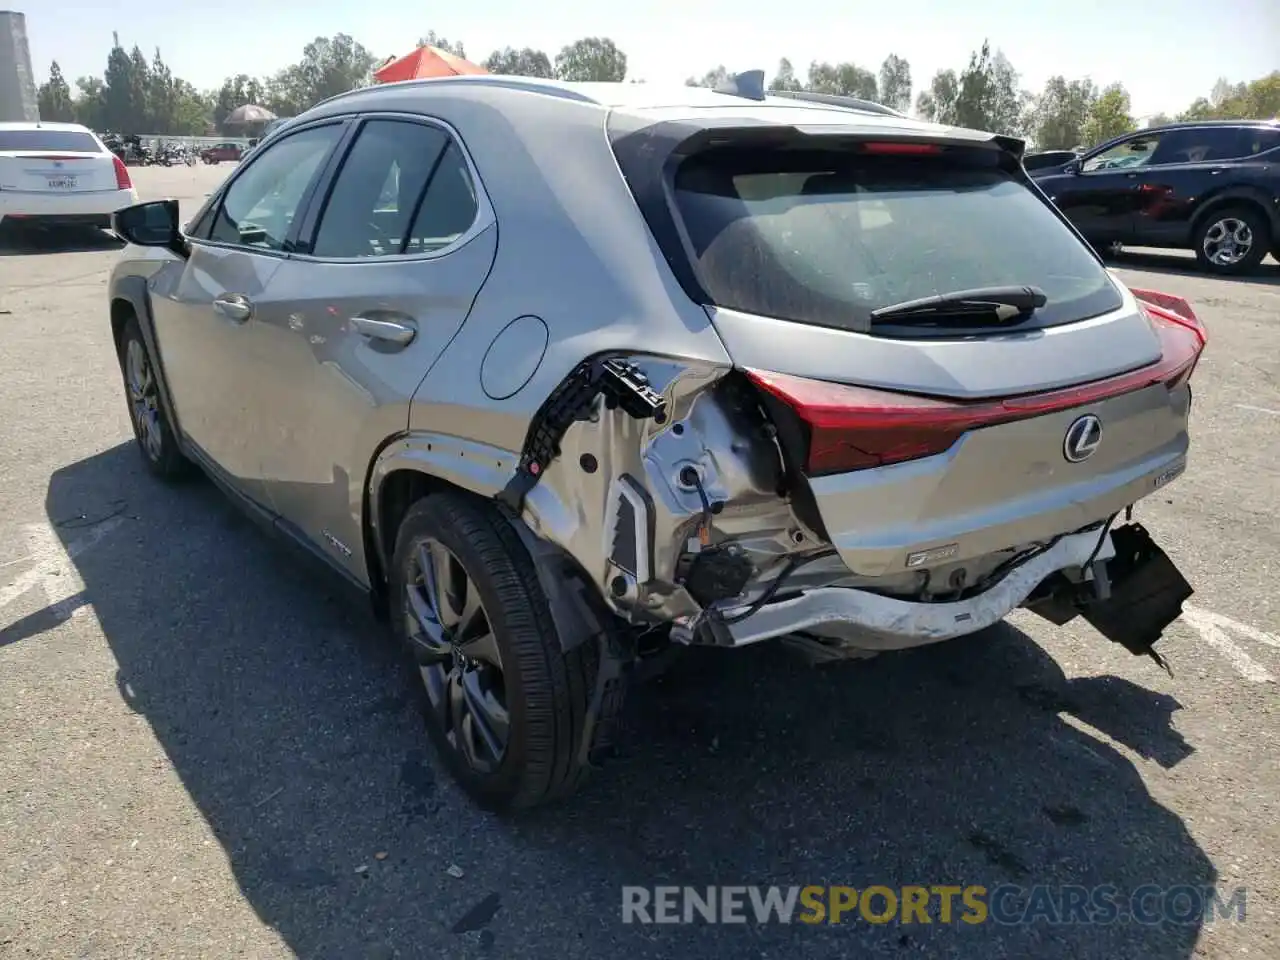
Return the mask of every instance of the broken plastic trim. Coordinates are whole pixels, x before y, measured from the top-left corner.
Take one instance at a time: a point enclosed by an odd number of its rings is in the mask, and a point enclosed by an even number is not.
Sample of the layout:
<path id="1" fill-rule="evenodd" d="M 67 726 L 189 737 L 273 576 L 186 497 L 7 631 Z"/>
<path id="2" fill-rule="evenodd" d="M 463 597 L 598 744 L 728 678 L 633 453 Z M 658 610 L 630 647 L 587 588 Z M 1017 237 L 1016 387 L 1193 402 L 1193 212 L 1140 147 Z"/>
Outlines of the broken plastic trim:
<path id="1" fill-rule="evenodd" d="M 985 592 L 965 600 L 947 603 L 931 603 L 903 600 L 848 587 L 822 587 L 804 591 L 795 597 L 770 603 L 739 620 L 740 610 L 720 610 L 723 624 L 705 632 L 706 615 L 675 625 L 671 636 L 679 642 L 712 644 L 738 647 L 828 624 L 859 628 L 862 635 L 858 647 L 870 650 L 909 649 L 976 632 L 998 622 L 1023 603 L 1041 581 L 1056 571 L 1082 564 L 1097 549 L 1097 530 L 1063 536 L 1054 546 L 1030 558 Z M 1095 559 L 1106 560 L 1114 554 L 1109 536 Z"/>
<path id="2" fill-rule="evenodd" d="M 518 515 L 523 509 L 525 499 L 547 468 L 560 455 L 562 438 L 573 423 L 588 418 L 599 397 L 603 394 L 610 409 L 619 408 L 635 419 L 653 419 L 660 423 L 666 420 L 666 399 L 653 389 L 638 366 L 618 357 L 593 357 L 580 363 L 547 398 L 534 416 L 528 428 L 520 462 L 515 474 L 498 495 L 499 500 Z"/>

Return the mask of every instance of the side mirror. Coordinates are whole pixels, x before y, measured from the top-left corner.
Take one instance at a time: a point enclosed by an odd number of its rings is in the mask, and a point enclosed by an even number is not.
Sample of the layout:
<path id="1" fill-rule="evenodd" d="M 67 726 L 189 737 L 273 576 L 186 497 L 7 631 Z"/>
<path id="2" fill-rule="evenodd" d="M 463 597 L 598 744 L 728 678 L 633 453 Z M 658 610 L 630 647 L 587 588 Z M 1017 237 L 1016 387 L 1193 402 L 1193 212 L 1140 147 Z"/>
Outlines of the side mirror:
<path id="1" fill-rule="evenodd" d="M 1082 165 L 1080 159 L 1073 159 L 1063 166 L 1063 172 L 1069 174 L 1079 174 L 1082 170 Z"/>
<path id="2" fill-rule="evenodd" d="M 179 203 L 174 198 L 131 205 L 112 214 L 112 230 L 123 239 L 129 243 L 141 246 L 165 247 L 185 255 L 186 245 L 181 233 L 179 218 Z"/>

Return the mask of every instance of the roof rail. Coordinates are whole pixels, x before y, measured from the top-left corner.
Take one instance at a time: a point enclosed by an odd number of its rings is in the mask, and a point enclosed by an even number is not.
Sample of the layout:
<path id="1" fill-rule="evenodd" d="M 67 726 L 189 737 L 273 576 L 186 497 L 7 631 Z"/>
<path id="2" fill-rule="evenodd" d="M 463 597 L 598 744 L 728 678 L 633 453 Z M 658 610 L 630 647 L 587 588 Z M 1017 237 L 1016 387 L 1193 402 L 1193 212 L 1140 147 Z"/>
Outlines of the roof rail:
<path id="1" fill-rule="evenodd" d="M 417 78 L 356 88 L 336 94 L 314 104 L 312 108 L 376 91 L 398 88 L 421 87 L 425 89 L 449 84 L 462 85 L 480 85 L 519 90 L 588 103 L 598 103 L 595 99 L 560 83 L 553 81 L 514 75 L 483 75 L 464 75 L 428 78 Z"/>
<path id="2" fill-rule="evenodd" d="M 772 90 L 769 95 L 871 113 L 880 115 L 897 117 L 906 119 L 906 115 L 886 106 L 864 99 L 840 95 L 819 93 L 804 91 L 794 91 Z"/>

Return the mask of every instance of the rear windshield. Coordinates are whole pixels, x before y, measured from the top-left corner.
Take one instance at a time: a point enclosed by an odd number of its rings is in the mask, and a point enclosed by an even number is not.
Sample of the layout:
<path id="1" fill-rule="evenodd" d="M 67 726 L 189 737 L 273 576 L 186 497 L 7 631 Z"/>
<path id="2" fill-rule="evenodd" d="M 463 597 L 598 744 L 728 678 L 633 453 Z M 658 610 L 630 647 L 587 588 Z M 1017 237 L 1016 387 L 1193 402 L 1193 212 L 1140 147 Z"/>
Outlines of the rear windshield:
<path id="1" fill-rule="evenodd" d="M 714 304 L 806 324 L 870 332 L 872 311 L 891 304 L 982 287 L 1035 285 L 1047 293 L 1048 303 L 1017 328 L 1040 327 L 1082 320 L 1120 307 L 1122 298 L 1092 253 L 1016 175 L 998 167 L 994 151 L 965 151 L 973 156 L 959 164 L 950 157 L 870 156 L 841 152 L 722 148 L 693 156 L 676 171 L 675 201 L 693 250 L 696 274 Z"/>
<path id="2" fill-rule="evenodd" d="M 78 131 L 39 129 L 9 129 L 0 131 L 0 151 L 46 151 L 73 152 L 100 152 L 101 148 L 90 133 Z"/>

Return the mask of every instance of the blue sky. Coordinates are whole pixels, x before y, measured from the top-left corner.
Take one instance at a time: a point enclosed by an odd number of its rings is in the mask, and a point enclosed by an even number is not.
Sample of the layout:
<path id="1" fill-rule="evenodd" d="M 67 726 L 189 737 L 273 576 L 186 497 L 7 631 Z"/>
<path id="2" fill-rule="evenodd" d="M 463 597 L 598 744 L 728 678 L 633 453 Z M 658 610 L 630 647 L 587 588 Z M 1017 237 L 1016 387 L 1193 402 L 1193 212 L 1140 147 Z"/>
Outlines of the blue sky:
<path id="1" fill-rule="evenodd" d="M 1028 89 L 1036 90 L 1053 74 L 1123 82 L 1131 93 L 1136 116 L 1177 111 L 1209 90 L 1219 76 L 1248 81 L 1280 68 L 1280 0 L 944 0 L 898 0 L 876 3 L 824 0 L 784 3 L 773 0 L 641 0 L 618 4 L 539 0 L 471 0 L 454 4 L 370 0 L 27 0 L 25 13 L 37 80 L 47 79 L 50 61 L 57 59 L 68 79 L 102 72 L 114 29 L 127 49 L 137 44 L 150 56 L 157 45 L 175 73 L 206 89 L 235 73 L 269 74 L 298 59 L 303 45 L 316 36 L 348 32 L 379 56 L 404 53 L 429 29 L 464 44 L 475 61 L 502 45 L 539 47 L 552 56 L 564 44 L 588 35 L 610 36 L 629 56 L 629 76 L 654 82 L 682 80 L 722 63 L 732 69 L 771 68 L 786 55 L 801 73 L 811 60 L 850 60 L 875 69 L 890 51 L 909 59 L 918 91 L 939 68 L 963 66 L 969 52 L 987 37 L 1009 57 Z"/>

